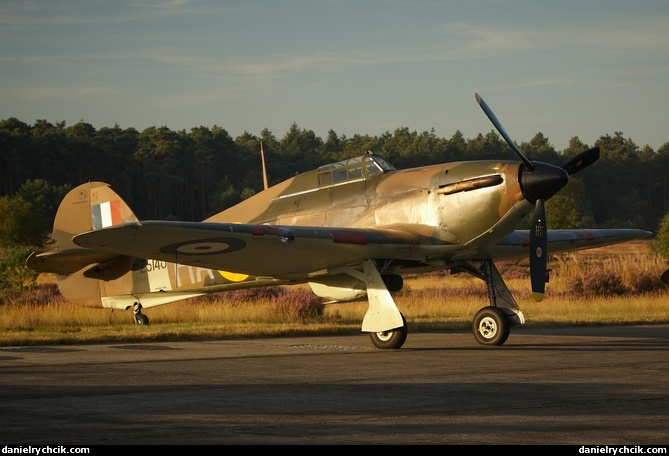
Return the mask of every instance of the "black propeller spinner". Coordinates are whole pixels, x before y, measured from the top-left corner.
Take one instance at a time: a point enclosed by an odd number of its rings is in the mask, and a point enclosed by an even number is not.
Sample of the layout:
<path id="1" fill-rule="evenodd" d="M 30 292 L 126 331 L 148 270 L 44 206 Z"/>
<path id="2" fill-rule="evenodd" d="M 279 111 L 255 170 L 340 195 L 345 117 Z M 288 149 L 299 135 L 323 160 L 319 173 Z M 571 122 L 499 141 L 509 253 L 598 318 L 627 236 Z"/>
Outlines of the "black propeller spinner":
<path id="1" fill-rule="evenodd" d="M 533 296 L 536 301 L 541 301 L 545 290 L 547 251 L 547 228 L 544 201 L 559 192 L 568 182 L 569 176 L 585 168 L 599 159 L 603 151 L 603 147 L 595 147 L 584 152 L 571 159 L 561 167 L 541 162 L 531 161 L 521 152 L 508 135 L 495 115 L 482 98 L 476 92 L 475 96 L 478 103 L 501 135 L 523 163 L 520 178 L 520 184 L 523 194 L 527 200 L 535 204 L 534 214 L 530 231 L 530 270 Z"/>

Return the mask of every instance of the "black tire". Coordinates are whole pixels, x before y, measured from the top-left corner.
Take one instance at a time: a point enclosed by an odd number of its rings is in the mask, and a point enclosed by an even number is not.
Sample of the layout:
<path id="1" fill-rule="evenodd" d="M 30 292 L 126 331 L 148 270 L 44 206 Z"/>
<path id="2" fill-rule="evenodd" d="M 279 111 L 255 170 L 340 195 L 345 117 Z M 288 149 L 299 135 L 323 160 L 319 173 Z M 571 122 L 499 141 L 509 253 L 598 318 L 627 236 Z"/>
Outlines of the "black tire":
<path id="1" fill-rule="evenodd" d="M 141 325 L 149 325 L 149 320 L 147 316 L 143 314 L 137 314 L 134 316 L 134 320 L 136 324 Z"/>
<path id="2" fill-rule="evenodd" d="M 496 307 L 488 306 L 479 310 L 476 315 L 473 322 L 473 331 L 475 339 L 479 344 L 486 345 L 501 345 L 505 343 L 510 333 L 510 322 L 508 317 L 503 311 Z"/>
<path id="3" fill-rule="evenodd" d="M 397 349 L 401 348 L 406 340 L 408 332 L 408 329 L 405 317 L 402 314 L 403 326 L 392 330 L 380 332 L 370 333 L 370 339 L 375 347 L 381 349 Z"/>

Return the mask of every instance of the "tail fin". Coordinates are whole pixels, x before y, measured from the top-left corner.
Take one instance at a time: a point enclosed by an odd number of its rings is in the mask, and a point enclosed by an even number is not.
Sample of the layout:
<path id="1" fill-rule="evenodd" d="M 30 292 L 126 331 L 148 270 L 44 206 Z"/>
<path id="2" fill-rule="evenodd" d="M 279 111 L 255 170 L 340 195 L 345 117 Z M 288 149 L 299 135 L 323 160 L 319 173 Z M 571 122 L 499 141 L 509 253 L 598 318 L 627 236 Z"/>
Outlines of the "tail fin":
<path id="1" fill-rule="evenodd" d="M 141 301 L 141 309 L 202 295 L 201 289 L 209 276 L 185 271 L 195 275 L 188 285 L 179 289 L 179 280 L 176 276 L 176 265 L 128 256 L 102 252 L 78 246 L 71 241 L 74 235 L 110 226 L 138 221 L 131 209 L 107 184 L 100 182 L 91 182 L 77 187 L 67 194 L 60 205 L 55 218 L 53 232 L 53 249 L 42 253 L 32 252 L 25 265 L 38 272 L 58 273 L 58 287 L 61 293 L 68 301 L 81 306 L 128 309 Z"/>
<path id="2" fill-rule="evenodd" d="M 43 253 L 32 252 L 25 265 L 34 271 L 58 274 L 58 286 L 62 295 L 69 301 L 81 305 L 98 307 L 102 305 L 102 297 L 105 293 L 103 280 L 112 280 L 120 278 L 132 270 L 134 258 L 95 251 L 77 246 L 71 241 L 74 235 L 92 230 L 123 223 L 134 222 L 138 220 L 127 204 L 105 182 L 91 182 L 81 185 L 70 191 L 61 202 L 55 218 L 52 236 L 52 249 Z"/>
<path id="3" fill-rule="evenodd" d="M 59 207 L 54 221 L 53 236 L 56 248 L 63 249 L 78 247 L 71 242 L 73 235 L 105 227 L 130 222 L 134 222 L 138 220 L 130 208 L 117 193 L 112 190 L 108 184 L 100 182 L 90 182 L 81 185 L 70 191 L 64 198 Z"/>
<path id="4" fill-rule="evenodd" d="M 93 263 L 109 261 L 119 255 L 106 254 L 79 247 L 72 242 L 72 237 L 77 234 L 113 225 L 137 221 L 137 218 L 127 204 L 106 183 L 98 182 L 91 182 L 81 185 L 70 191 L 64 198 L 59 207 L 55 218 L 52 236 L 53 248 L 45 253 L 33 253 L 28 259 L 26 264 L 29 268 L 39 272 L 48 272 L 63 275 L 71 274 Z"/>

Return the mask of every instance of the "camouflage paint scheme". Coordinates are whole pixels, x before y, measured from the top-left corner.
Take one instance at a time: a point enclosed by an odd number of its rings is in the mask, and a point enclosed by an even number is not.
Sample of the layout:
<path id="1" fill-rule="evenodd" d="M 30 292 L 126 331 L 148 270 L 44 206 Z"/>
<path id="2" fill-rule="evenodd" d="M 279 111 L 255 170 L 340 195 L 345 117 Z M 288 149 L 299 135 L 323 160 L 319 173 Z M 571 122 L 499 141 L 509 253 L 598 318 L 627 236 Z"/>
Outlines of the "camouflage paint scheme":
<path id="1" fill-rule="evenodd" d="M 474 321 L 474 335 L 481 344 L 500 345 L 506 340 L 510 326 L 524 324 L 524 317 L 494 264 L 494 260 L 528 256 L 530 231 L 515 229 L 535 212 L 535 202 L 524 193 L 523 173 L 527 173 L 522 162 L 493 160 L 457 162 L 399 170 L 369 151 L 362 156 L 327 165 L 295 176 L 201 222 L 139 221 L 122 198 L 103 182 L 88 182 L 74 189 L 63 199 L 54 222 L 52 250 L 31 255 L 26 265 L 35 271 L 57 273 L 59 289 L 65 298 L 79 305 L 121 309 L 148 308 L 209 293 L 254 287 L 309 283 L 314 293 L 332 303 L 369 299 L 369 309 L 361 326 L 378 348 L 400 348 L 406 337 L 406 322 L 390 295 L 402 287 L 402 275 L 440 270 L 471 273 L 488 283 L 490 303 Z M 651 234 L 641 230 L 546 230 L 549 253 L 598 247 L 645 237 Z M 146 316 L 139 323 L 149 324 Z"/>

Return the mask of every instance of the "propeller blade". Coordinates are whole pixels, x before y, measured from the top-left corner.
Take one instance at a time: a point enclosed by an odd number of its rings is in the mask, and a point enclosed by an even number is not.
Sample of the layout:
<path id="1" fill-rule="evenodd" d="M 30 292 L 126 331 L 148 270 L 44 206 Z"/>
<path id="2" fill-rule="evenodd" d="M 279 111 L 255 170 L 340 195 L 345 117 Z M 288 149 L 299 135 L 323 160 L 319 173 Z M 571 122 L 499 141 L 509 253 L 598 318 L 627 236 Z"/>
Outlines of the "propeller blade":
<path id="1" fill-rule="evenodd" d="M 547 229 L 544 202 L 541 198 L 536 201 L 530 234 L 530 270 L 533 298 L 538 302 L 542 301 L 544 292 L 546 279 L 547 251 Z"/>
<path id="2" fill-rule="evenodd" d="M 475 93 L 476 101 L 501 135 L 524 164 L 520 174 L 519 181 L 523 195 L 527 201 L 536 203 L 530 233 L 530 271 L 533 297 L 538 302 L 542 301 L 547 277 L 547 228 L 544 201 L 554 195 L 566 185 L 571 175 L 584 169 L 599 159 L 603 152 L 603 147 L 594 147 L 570 159 L 561 167 L 539 162 L 532 162 L 521 152 L 511 139 L 495 115 L 478 93 Z M 451 192 L 464 191 L 464 188 L 456 187 L 444 189 L 444 193 Z M 662 275 L 662 280 L 669 285 L 669 270 Z"/>
<path id="3" fill-rule="evenodd" d="M 604 151 L 602 146 L 598 146 L 588 150 L 574 157 L 567 162 L 562 166 L 564 170 L 566 170 L 569 175 L 571 175 L 582 170 L 596 161 L 602 156 Z"/>
<path id="4" fill-rule="evenodd" d="M 534 170 L 535 166 L 518 148 L 507 133 L 495 115 L 478 93 L 475 93 L 475 97 L 478 103 L 497 130 L 522 161 L 526 170 L 530 171 Z"/>

